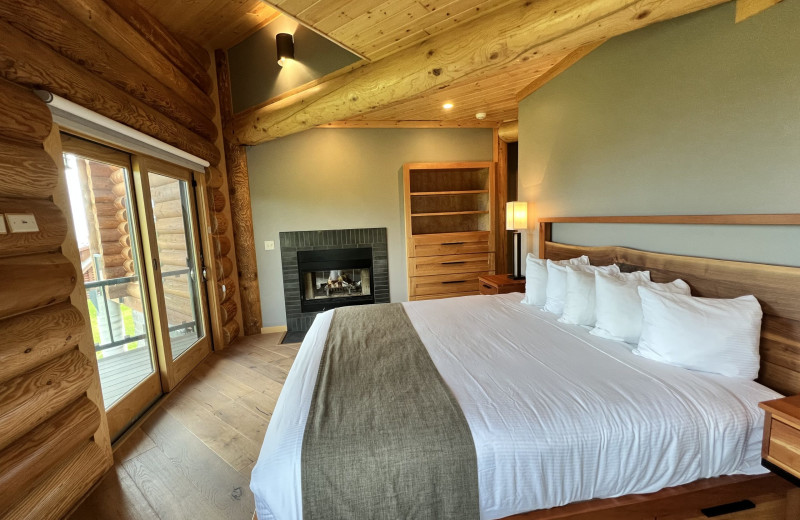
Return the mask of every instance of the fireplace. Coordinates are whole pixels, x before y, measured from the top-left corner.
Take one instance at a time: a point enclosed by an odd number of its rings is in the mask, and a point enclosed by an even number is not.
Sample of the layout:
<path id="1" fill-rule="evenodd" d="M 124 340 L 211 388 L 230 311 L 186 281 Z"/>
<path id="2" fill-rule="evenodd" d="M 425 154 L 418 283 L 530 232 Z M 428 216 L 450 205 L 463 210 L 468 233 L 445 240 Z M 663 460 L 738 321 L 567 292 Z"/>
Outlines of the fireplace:
<path id="1" fill-rule="evenodd" d="M 389 302 L 389 280 L 387 228 L 362 228 L 354 229 L 279 232 L 282 268 L 283 287 L 288 335 L 284 341 L 300 341 L 318 313 L 338 306 Z"/>
<path id="2" fill-rule="evenodd" d="M 375 303 L 372 291 L 372 248 L 350 248 L 348 249 L 337 249 L 302 251 L 297 251 L 297 259 L 300 276 L 301 310 L 305 312 L 323 311 L 340 306 Z"/>

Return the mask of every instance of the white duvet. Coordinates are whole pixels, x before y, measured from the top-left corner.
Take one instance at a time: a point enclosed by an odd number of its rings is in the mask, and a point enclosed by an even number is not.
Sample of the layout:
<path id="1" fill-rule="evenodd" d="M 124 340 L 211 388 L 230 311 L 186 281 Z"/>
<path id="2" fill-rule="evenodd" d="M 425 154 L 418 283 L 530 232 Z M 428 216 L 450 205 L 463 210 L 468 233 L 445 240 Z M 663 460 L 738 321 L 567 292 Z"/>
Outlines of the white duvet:
<path id="1" fill-rule="evenodd" d="M 592 336 L 584 328 L 557 323 L 555 316 L 519 302 L 520 294 L 476 296 L 405 303 L 405 309 L 442 377 L 457 398 L 469 425 L 477 452 L 481 518 L 488 519 L 595 498 L 649 492 L 717 475 L 766 472 L 759 466 L 763 416 L 757 403 L 780 395 L 754 382 L 686 370 L 638 357 L 626 345 Z M 259 520 L 302 518 L 300 449 L 318 368 L 332 313 L 319 314 L 303 342 L 274 411 L 251 482 Z"/>

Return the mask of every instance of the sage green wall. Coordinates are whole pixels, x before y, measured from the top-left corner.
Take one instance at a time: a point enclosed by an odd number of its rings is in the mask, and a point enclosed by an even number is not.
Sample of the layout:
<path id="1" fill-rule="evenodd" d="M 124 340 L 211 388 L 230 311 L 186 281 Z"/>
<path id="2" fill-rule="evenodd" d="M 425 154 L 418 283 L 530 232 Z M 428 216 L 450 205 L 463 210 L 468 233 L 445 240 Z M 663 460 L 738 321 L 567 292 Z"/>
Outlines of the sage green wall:
<path id="1" fill-rule="evenodd" d="M 484 129 L 314 129 L 269 142 L 247 149 L 263 321 L 263 327 L 285 325 L 285 315 L 278 232 L 285 231 L 379 227 L 387 227 L 388 239 L 390 296 L 392 301 L 407 301 L 407 289 L 402 165 L 407 162 L 483 161 L 492 159 L 492 130 Z M 275 241 L 275 251 L 265 251 L 263 241 Z"/>
<path id="2" fill-rule="evenodd" d="M 519 176 L 520 199 L 533 202 L 532 220 L 538 216 L 568 216 L 800 212 L 800 2 L 786 1 L 740 24 L 734 24 L 734 2 L 614 38 L 520 103 Z M 800 266 L 800 228 L 781 228 L 562 224 L 553 227 L 556 241 L 587 245 L 615 244 L 665 252 Z M 532 251 L 537 240 L 532 232 L 527 240 Z"/>

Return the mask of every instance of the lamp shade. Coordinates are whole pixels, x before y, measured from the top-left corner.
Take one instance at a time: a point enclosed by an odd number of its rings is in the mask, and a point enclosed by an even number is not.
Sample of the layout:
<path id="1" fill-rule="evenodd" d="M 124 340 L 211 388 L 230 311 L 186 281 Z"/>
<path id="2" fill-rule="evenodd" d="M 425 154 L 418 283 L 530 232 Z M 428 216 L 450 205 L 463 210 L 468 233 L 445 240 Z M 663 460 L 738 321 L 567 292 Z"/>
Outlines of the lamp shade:
<path id="1" fill-rule="evenodd" d="M 277 59 L 280 66 L 283 66 L 287 60 L 294 60 L 294 48 L 293 35 L 286 33 L 278 33 L 276 37 Z"/>
<path id="2" fill-rule="evenodd" d="M 506 203 L 506 230 L 518 230 L 527 229 L 528 225 L 527 202 L 521 201 L 514 201 Z"/>

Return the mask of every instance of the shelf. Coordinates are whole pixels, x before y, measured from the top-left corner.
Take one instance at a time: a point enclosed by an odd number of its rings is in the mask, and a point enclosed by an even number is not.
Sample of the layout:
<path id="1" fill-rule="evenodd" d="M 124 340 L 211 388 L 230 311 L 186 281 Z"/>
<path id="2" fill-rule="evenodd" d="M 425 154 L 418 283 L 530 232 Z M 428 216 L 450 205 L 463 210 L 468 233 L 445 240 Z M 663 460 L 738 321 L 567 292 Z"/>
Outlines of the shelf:
<path id="1" fill-rule="evenodd" d="M 478 194 L 489 193 L 489 190 L 461 190 L 459 191 L 442 191 L 420 192 L 412 192 L 409 194 L 413 197 L 414 196 L 425 196 L 448 195 L 455 195 Z"/>
<path id="2" fill-rule="evenodd" d="M 411 213 L 411 217 L 428 217 L 443 216 L 466 215 L 470 215 L 487 214 L 490 212 L 487 210 L 482 210 L 478 211 L 467 211 L 445 212 L 422 213 L 412 214 Z"/>

